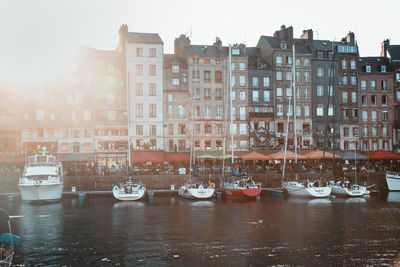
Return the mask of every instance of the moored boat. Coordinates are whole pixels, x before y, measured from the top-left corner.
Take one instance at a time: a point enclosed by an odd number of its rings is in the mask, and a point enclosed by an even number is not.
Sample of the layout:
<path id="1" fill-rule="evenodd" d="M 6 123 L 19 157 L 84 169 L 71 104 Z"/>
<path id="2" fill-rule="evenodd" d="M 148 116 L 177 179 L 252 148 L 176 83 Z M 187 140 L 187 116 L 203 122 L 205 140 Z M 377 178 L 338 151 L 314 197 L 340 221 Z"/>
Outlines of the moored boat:
<path id="1" fill-rule="evenodd" d="M 340 182 L 332 184 L 331 185 L 332 190 L 332 194 L 339 196 L 348 197 L 359 197 L 363 196 L 368 193 L 367 192 L 367 188 L 364 186 L 359 185 L 350 183 L 350 181 L 346 181 L 344 182 Z"/>
<path id="2" fill-rule="evenodd" d="M 316 182 L 307 182 L 303 183 L 296 181 L 288 181 L 290 182 L 286 182 L 282 183 L 283 188 L 285 193 L 289 195 L 296 196 L 308 197 L 319 198 L 328 197 L 331 193 L 331 187 L 327 186 L 320 186 L 320 184 Z"/>
<path id="3" fill-rule="evenodd" d="M 387 172 L 385 176 L 389 192 L 390 191 L 400 191 L 400 173 L 396 172 Z"/>
<path id="4" fill-rule="evenodd" d="M 243 177 L 239 178 L 235 178 L 231 181 L 229 181 L 223 182 L 220 188 L 222 193 L 224 197 L 231 198 L 255 198 L 260 195 L 261 191 L 261 183 L 257 183 L 253 181 L 250 177 Z"/>
<path id="5" fill-rule="evenodd" d="M 29 157 L 22 176 L 19 180 L 18 186 L 21 193 L 22 200 L 27 201 L 46 201 L 59 200 L 62 198 L 63 186 L 63 174 L 61 162 L 57 161 L 55 156 L 47 154 L 46 147 L 43 147 L 41 152 Z"/>
<path id="6" fill-rule="evenodd" d="M 193 183 L 187 183 L 179 188 L 179 195 L 182 197 L 190 199 L 205 199 L 212 198 L 214 195 L 215 190 L 215 186 L 212 182 L 211 184 L 202 183 L 198 185 Z"/>
<path id="7" fill-rule="evenodd" d="M 113 195 L 117 200 L 126 201 L 131 201 L 138 200 L 144 197 L 144 196 L 146 192 L 146 186 L 139 181 L 135 183 L 132 180 L 130 176 L 128 181 L 127 181 L 123 184 L 115 185 L 113 188 L 112 193 L 113 191 Z"/>

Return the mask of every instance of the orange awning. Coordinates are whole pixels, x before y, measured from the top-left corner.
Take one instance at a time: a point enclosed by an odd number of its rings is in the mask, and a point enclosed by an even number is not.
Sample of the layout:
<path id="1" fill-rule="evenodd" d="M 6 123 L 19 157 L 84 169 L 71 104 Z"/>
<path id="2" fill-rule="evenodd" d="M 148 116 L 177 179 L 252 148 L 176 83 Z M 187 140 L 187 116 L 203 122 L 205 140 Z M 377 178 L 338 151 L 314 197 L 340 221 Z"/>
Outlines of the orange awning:
<path id="1" fill-rule="evenodd" d="M 284 160 L 284 155 L 285 151 L 281 151 L 274 153 L 268 156 L 273 160 Z M 295 158 L 295 153 L 291 151 L 287 151 L 286 154 L 286 160 L 294 160 Z M 297 159 L 302 160 L 307 159 L 307 157 L 300 154 L 297 154 Z"/>
<path id="2" fill-rule="evenodd" d="M 324 155 L 324 151 L 318 150 L 314 150 L 316 151 L 312 151 L 305 154 L 303 155 L 305 156 L 309 159 L 320 159 L 327 158 L 325 159 L 341 158 L 341 156 L 325 151 L 325 153 Z"/>
<path id="3" fill-rule="evenodd" d="M 190 157 L 189 153 L 185 152 L 166 152 L 164 156 L 164 161 L 169 162 L 186 162 L 190 161 Z"/>
<path id="4" fill-rule="evenodd" d="M 363 152 L 365 153 L 363 154 L 371 159 L 400 159 L 400 153 L 395 153 L 391 151 L 379 150 L 377 151 L 367 152 Z"/>
<path id="5" fill-rule="evenodd" d="M 253 152 L 248 153 L 242 156 L 242 159 L 245 160 L 271 160 L 271 157 L 268 156 L 264 154 L 256 152 L 253 151 Z"/>
<path id="6" fill-rule="evenodd" d="M 134 163 L 154 162 L 163 162 L 165 161 L 164 152 L 157 151 L 151 152 L 140 151 L 136 151 L 131 153 L 131 161 Z"/>

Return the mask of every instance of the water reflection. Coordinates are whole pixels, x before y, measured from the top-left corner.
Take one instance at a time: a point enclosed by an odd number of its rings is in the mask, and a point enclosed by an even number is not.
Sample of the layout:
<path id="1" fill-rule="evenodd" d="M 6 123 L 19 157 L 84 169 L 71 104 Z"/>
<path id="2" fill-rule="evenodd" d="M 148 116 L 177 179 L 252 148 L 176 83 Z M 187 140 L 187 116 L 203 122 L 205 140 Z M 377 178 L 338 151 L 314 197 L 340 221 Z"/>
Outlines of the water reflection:
<path id="1" fill-rule="evenodd" d="M 212 201 L 190 201 L 188 204 L 189 206 L 194 207 L 210 207 L 214 206 L 214 202 Z"/>
<path id="2" fill-rule="evenodd" d="M 122 202 L 117 202 L 113 204 L 113 207 L 116 208 L 143 208 L 145 205 L 145 203 L 141 201 L 120 201 Z"/>
<path id="3" fill-rule="evenodd" d="M 387 202 L 400 202 L 400 192 L 389 192 L 386 199 Z"/>
<path id="4" fill-rule="evenodd" d="M 289 203 L 292 203 L 305 204 L 305 203 L 311 206 L 314 205 L 330 205 L 332 202 L 332 200 L 328 198 L 318 198 L 314 199 L 301 197 L 290 197 L 285 200 Z"/>

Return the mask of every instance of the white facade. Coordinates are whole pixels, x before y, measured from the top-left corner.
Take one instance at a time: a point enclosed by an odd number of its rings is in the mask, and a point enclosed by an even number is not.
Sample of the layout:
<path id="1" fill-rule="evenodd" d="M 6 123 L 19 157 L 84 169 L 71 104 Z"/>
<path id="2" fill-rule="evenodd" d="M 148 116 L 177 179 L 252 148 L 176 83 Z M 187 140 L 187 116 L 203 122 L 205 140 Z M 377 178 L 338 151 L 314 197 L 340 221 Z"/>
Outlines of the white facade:
<path id="1" fill-rule="evenodd" d="M 130 121 L 128 133 L 134 150 L 142 150 L 147 144 L 151 150 L 161 150 L 164 148 L 163 139 L 163 44 L 155 43 L 126 43 L 126 59 L 128 75 Z M 138 124 L 142 131 L 137 131 Z M 155 141 L 155 146 L 150 144 Z M 141 142 L 141 146 L 137 145 Z"/>

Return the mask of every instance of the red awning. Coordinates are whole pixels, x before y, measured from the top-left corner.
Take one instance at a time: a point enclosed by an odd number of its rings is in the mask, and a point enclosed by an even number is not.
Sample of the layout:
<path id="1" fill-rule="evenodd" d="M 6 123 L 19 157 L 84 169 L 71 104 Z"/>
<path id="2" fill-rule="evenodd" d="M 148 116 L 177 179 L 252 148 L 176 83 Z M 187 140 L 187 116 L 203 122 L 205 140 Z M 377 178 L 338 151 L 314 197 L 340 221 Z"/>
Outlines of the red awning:
<path id="1" fill-rule="evenodd" d="M 189 153 L 185 152 L 166 152 L 164 155 L 164 161 L 169 162 L 188 162 L 190 161 L 190 157 Z"/>
<path id="2" fill-rule="evenodd" d="M 156 162 L 163 162 L 165 161 L 164 152 L 156 151 L 158 152 L 147 152 L 141 151 L 137 152 L 137 151 L 131 153 L 131 161 L 134 163 Z"/>
<path id="3" fill-rule="evenodd" d="M 381 150 L 377 150 L 379 151 L 363 152 L 365 153 L 363 154 L 371 159 L 400 159 L 400 153 L 396 153 L 389 151 Z"/>

